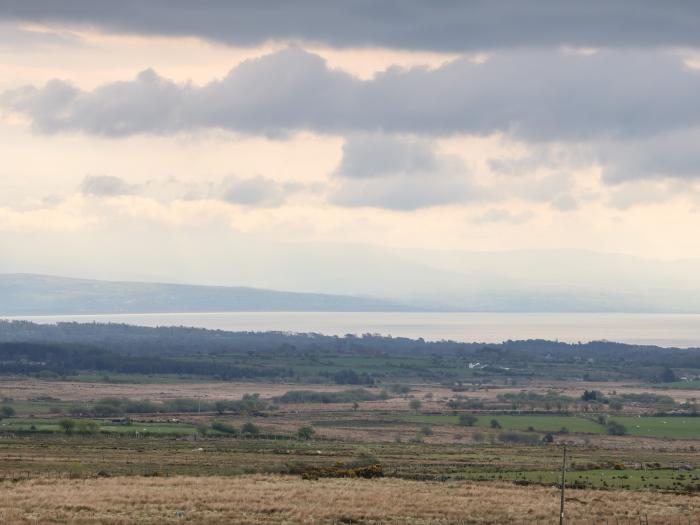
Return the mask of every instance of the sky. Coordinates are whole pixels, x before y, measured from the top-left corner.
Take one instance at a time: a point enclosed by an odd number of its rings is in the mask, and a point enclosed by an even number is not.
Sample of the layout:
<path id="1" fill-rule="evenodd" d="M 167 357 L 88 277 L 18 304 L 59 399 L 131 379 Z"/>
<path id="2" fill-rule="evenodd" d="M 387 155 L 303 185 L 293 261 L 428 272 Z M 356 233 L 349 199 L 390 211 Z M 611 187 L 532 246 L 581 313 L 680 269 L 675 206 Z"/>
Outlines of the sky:
<path id="1" fill-rule="evenodd" d="M 541 253 L 540 259 L 527 259 L 539 276 L 558 271 L 562 262 L 551 254 L 611 254 L 600 274 L 619 264 L 660 264 L 638 278 L 658 277 L 676 263 L 688 269 L 700 255 L 700 95 L 700 6 L 695 1 L 410 1 L 201 1 L 0 0 L 0 272 L 39 272 L 71 276 L 261 286 L 295 290 L 387 295 L 387 281 L 409 296 L 423 268 L 449 289 L 449 275 L 473 253 L 490 254 L 501 262 L 511 253 Z M 505 273 L 514 281 L 533 279 L 511 267 Z M 386 280 L 401 265 L 401 282 Z"/>

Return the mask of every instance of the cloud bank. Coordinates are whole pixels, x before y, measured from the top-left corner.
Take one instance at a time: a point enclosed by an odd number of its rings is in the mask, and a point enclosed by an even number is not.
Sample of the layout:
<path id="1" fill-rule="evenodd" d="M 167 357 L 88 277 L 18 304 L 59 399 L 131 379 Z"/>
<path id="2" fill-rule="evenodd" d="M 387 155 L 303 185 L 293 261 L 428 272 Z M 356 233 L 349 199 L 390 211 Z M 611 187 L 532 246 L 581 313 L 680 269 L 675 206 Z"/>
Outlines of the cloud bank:
<path id="1" fill-rule="evenodd" d="M 83 91 L 65 81 L 53 80 L 42 87 L 29 86 L 2 94 L 0 102 L 7 109 L 28 116 L 37 130 L 47 133 L 73 131 L 115 137 L 141 133 L 166 134 L 205 128 L 217 128 L 243 133 L 278 136 L 301 130 L 323 133 L 372 132 L 376 131 L 436 135 L 505 133 L 529 141 L 573 141 L 604 137 L 633 139 L 700 125 L 700 105 L 696 104 L 700 85 L 700 71 L 687 69 L 679 57 L 663 52 L 601 52 L 588 57 L 557 52 L 519 52 L 495 56 L 482 65 L 461 58 L 434 70 L 390 68 L 367 82 L 329 67 L 321 57 L 298 48 L 291 48 L 242 63 L 221 80 L 201 86 L 178 84 L 146 69 L 132 80 L 110 83 L 91 91 Z"/>
<path id="2" fill-rule="evenodd" d="M 495 2 L 476 0 L 458 2 L 413 0 L 389 0 L 378 3 L 370 0 L 342 1 L 302 0 L 291 2 L 280 0 L 263 2 L 249 1 L 203 0 L 196 2 L 181 0 L 123 0 L 117 3 L 110 0 L 0 0 L 0 19 L 40 23 L 58 23 L 78 26 L 97 27 L 109 32 L 148 35 L 194 36 L 227 44 L 249 46 L 272 40 L 288 40 L 323 43 L 335 47 L 376 47 L 457 52 L 471 50 L 523 47 L 548 47 L 565 45 L 579 47 L 637 47 L 700 46 L 700 6 L 692 0 L 589 0 L 585 2 L 567 2 L 559 0 L 502 0 Z"/>

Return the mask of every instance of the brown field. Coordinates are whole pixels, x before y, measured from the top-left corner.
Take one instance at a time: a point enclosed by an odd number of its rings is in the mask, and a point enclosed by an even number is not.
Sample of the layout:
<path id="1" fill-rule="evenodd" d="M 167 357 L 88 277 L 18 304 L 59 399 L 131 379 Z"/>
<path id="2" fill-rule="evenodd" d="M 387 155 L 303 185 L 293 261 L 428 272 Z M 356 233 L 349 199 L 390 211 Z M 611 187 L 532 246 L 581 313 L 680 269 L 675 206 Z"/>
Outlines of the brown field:
<path id="1" fill-rule="evenodd" d="M 446 483 L 409 481 L 396 479 L 326 479 L 309 481 L 290 476 L 253 475 L 236 477 L 111 478 L 76 480 L 42 478 L 21 482 L 2 484 L 0 503 L 0 519 L 6 524 L 53 523 L 87 524 L 174 523 L 238 524 L 308 523 L 321 524 L 457 524 L 558 523 L 558 493 L 556 489 L 545 487 L 523 487 L 499 483 L 450 482 Z M 567 501 L 567 523 L 639 523 L 640 514 L 647 517 L 650 524 L 675 523 L 696 523 L 700 510 L 700 497 L 634 492 L 578 491 L 569 491 Z"/>
<path id="2" fill-rule="evenodd" d="M 240 399 L 246 394 L 256 393 L 267 400 L 292 390 L 335 391 L 347 390 L 353 386 L 343 385 L 284 383 L 243 383 L 223 382 L 143 384 L 63 381 L 32 379 L 0 379 L 0 397 L 18 400 L 29 400 L 43 396 L 51 396 L 65 401 L 82 402 L 108 397 L 119 397 L 160 401 L 178 398 L 191 398 L 215 400 L 229 400 Z M 498 395 L 511 392 L 516 393 L 526 389 L 542 393 L 552 389 L 572 397 L 578 397 L 583 389 L 598 390 L 608 393 L 614 390 L 619 394 L 649 392 L 648 388 L 620 383 L 581 382 L 573 386 L 569 383 L 557 382 L 534 382 L 516 386 L 484 386 L 472 391 L 458 392 L 461 397 L 494 401 Z M 416 398 L 422 401 L 424 411 L 442 411 L 446 400 L 457 395 L 449 387 L 438 385 L 414 384 L 409 395 L 402 395 L 379 401 L 363 402 L 361 407 L 366 411 L 408 411 L 410 399 Z M 283 412 L 295 412 L 299 410 L 307 413 L 334 412 L 351 409 L 352 404 L 314 404 L 308 403 L 301 406 L 287 405 L 282 408 Z M 658 393 L 672 397 L 679 403 L 698 396 L 697 390 L 659 390 Z M 363 387 L 377 393 L 381 390 L 375 387 Z M 448 439 L 455 439 L 452 434 Z"/>
<path id="3" fill-rule="evenodd" d="M 166 384 L 95 383 L 71 381 L 57 381 L 30 379 L 0 379 L 0 395 L 20 400 L 26 400 L 46 395 L 67 401 L 85 401 L 108 397 L 123 397 L 131 399 L 148 399 L 157 401 L 178 398 L 242 399 L 243 394 L 258 393 L 263 397 L 267 398 L 281 395 L 290 390 L 338 391 L 348 389 L 345 385 L 315 385 L 263 383 L 243 383 L 221 382 Z"/>

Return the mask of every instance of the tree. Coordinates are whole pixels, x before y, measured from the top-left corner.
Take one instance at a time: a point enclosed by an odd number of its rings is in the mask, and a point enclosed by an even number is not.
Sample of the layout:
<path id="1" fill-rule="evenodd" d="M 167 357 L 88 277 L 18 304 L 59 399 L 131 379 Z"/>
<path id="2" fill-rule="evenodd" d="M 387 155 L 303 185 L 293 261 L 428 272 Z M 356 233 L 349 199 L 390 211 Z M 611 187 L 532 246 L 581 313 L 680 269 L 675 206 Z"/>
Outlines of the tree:
<path id="1" fill-rule="evenodd" d="M 674 372 L 669 366 L 665 366 L 660 375 L 659 380 L 663 383 L 667 383 L 676 382 L 678 379 Z"/>
<path id="2" fill-rule="evenodd" d="M 600 391 L 594 390 L 584 390 L 584 392 L 581 396 L 581 400 L 583 401 L 602 402 L 606 402 L 605 396 Z"/>
<path id="3" fill-rule="evenodd" d="M 311 427 L 309 426 L 303 426 L 298 429 L 297 434 L 298 439 L 303 440 L 308 440 L 312 438 L 315 434 L 315 430 Z"/>
<path id="4" fill-rule="evenodd" d="M 610 435 L 619 436 L 626 435 L 627 431 L 626 427 L 622 424 L 618 422 L 614 421 L 610 421 L 607 425 L 607 433 Z"/>
<path id="5" fill-rule="evenodd" d="M 478 421 L 477 417 L 471 414 L 462 414 L 459 418 L 459 424 L 462 426 L 470 426 L 468 427 L 474 426 L 474 424 Z"/>
<path id="6" fill-rule="evenodd" d="M 15 411 L 13 407 L 9 406 L 2 406 L 1 413 L 2 417 L 11 417 L 15 415 Z"/>
<path id="7" fill-rule="evenodd" d="M 259 429 L 254 423 L 250 422 L 246 422 L 241 428 L 241 432 L 243 435 L 256 436 L 260 433 Z"/>
<path id="8" fill-rule="evenodd" d="M 421 408 L 422 404 L 420 400 L 416 399 L 411 399 L 409 403 L 409 407 L 413 410 L 418 410 Z"/>
<path id="9" fill-rule="evenodd" d="M 99 431 L 99 427 L 97 423 L 92 420 L 79 420 L 75 425 L 75 431 L 80 434 L 94 434 Z"/>
<path id="10" fill-rule="evenodd" d="M 75 428 L 76 424 L 75 420 L 65 418 L 67 419 L 62 419 L 59 421 L 59 425 L 63 431 L 67 434 L 72 434 Z"/>
<path id="11" fill-rule="evenodd" d="M 238 435 L 237 429 L 233 426 L 224 422 L 218 421 L 214 421 L 212 424 L 212 429 L 217 431 L 234 436 L 234 437 Z"/>
<path id="12" fill-rule="evenodd" d="M 494 429 L 498 429 L 502 428 L 500 424 L 497 419 L 492 419 L 490 422 L 490 427 Z"/>

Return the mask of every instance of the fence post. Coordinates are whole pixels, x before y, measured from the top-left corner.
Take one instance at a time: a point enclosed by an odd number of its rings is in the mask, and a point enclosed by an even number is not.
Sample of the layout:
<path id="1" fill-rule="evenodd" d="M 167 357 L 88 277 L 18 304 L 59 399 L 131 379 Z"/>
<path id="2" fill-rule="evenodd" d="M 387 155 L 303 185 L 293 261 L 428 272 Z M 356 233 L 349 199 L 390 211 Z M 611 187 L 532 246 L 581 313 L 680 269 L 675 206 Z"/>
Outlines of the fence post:
<path id="1" fill-rule="evenodd" d="M 560 516 L 559 525 L 565 525 L 565 485 L 566 463 L 566 451 L 567 453 L 566 443 L 564 443 L 563 448 L 563 457 L 561 473 L 560 503 Z"/>

